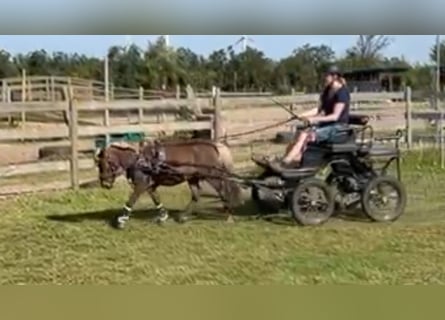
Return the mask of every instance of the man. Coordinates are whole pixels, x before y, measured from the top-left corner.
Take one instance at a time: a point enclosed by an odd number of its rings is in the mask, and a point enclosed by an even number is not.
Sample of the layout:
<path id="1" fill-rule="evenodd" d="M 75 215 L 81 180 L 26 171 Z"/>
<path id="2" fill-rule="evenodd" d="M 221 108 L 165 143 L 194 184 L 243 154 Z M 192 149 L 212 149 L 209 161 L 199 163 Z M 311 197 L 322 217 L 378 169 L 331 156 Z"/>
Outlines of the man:
<path id="1" fill-rule="evenodd" d="M 332 142 L 332 140 L 344 126 L 346 126 L 349 120 L 349 115 L 350 95 L 345 81 L 337 67 L 331 66 L 325 76 L 325 88 L 322 93 L 320 106 L 304 113 L 299 116 L 309 128 L 301 132 L 297 137 L 296 141 L 284 157 L 279 161 L 271 162 L 270 167 L 276 171 L 282 171 L 286 169 L 298 167 L 302 159 L 304 150 L 309 142 Z"/>

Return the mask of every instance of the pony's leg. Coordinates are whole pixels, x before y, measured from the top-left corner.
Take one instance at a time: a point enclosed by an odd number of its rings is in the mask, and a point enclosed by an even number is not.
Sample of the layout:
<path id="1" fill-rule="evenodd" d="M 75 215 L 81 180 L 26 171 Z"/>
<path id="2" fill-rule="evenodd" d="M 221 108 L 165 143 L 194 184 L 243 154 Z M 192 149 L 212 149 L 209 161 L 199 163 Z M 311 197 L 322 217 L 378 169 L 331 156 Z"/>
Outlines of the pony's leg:
<path id="1" fill-rule="evenodd" d="M 178 214 L 177 222 L 183 223 L 187 221 L 190 216 L 195 215 L 195 205 L 199 202 L 200 196 L 200 190 L 199 179 L 192 179 L 187 181 L 188 183 L 189 188 L 191 192 L 191 200 L 187 206 L 184 212 Z"/>
<path id="2" fill-rule="evenodd" d="M 229 200 L 226 196 L 226 187 L 227 189 L 226 182 L 222 179 L 207 179 L 207 181 L 215 190 L 218 194 L 220 198 L 223 203 L 223 209 L 226 214 L 227 212 L 227 216 L 226 221 L 230 223 L 234 222 L 233 214 L 233 210 Z"/>
<path id="3" fill-rule="evenodd" d="M 124 206 L 122 212 L 115 217 L 113 222 L 113 226 L 118 229 L 123 229 L 130 218 L 133 208 L 139 198 L 144 191 L 145 190 L 145 186 L 141 184 L 136 184 L 138 185 L 135 185 L 134 189 L 128 200 Z"/>
<path id="4" fill-rule="evenodd" d="M 166 209 L 161 201 L 159 194 L 157 190 L 158 185 L 154 185 L 148 189 L 147 190 L 152 200 L 155 205 L 158 212 L 158 216 L 155 218 L 155 222 L 161 224 L 167 221 L 169 218 L 168 210 Z"/>

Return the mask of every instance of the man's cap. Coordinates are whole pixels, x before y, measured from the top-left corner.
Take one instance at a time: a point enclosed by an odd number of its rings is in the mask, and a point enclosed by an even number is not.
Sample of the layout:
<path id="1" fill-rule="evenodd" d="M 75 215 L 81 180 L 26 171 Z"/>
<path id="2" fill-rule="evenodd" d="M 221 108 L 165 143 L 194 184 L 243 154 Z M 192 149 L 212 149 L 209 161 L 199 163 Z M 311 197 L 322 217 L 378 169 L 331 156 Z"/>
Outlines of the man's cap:
<path id="1" fill-rule="evenodd" d="M 333 65 L 329 67 L 326 73 L 327 74 L 333 75 L 337 75 L 341 76 L 342 74 L 339 67 L 335 65 Z"/>

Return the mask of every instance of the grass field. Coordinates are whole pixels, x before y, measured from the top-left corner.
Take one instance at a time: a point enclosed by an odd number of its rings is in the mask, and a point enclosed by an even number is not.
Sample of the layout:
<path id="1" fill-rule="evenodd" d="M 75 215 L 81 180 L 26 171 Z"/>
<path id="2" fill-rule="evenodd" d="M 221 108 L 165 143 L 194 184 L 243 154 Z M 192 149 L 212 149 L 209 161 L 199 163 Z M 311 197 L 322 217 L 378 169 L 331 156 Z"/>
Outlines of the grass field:
<path id="1" fill-rule="evenodd" d="M 163 228 L 149 222 L 152 205 L 147 196 L 140 202 L 135 217 L 124 231 L 111 230 L 106 221 L 121 208 L 129 193 L 128 186 L 122 184 L 110 191 L 98 189 L 82 190 L 78 192 L 65 191 L 0 200 L 1 209 L 0 226 L 0 284 L 229 284 L 293 284 L 338 283 L 388 284 L 445 283 L 445 172 L 438 169 L 434 162 L 437 156 L 429 152 L 407 154 L 403 164 L 404 179 L 409 195 L 408 209 L 401 220 L 391 225 L 375 224 L 365 221 L 346 221 L 338 218 L 321 227 L 307 228 L 295 227 L 292 222 L 283 219 L 270 222 L 251 220 L 248 215 L 255 213 L 252 205 L 247 203 L 241 208 L 235 224 L 226 224 L 218 212 L 219 203 L 211 198 L 205 200 L 199 210 L 201 218 L 181 226 L 169 221 Z M 177 188 L 161 189 L 163 203 L 172 210 L 182 209 L 189 200 L 188 190 L 183 186 Z"/>

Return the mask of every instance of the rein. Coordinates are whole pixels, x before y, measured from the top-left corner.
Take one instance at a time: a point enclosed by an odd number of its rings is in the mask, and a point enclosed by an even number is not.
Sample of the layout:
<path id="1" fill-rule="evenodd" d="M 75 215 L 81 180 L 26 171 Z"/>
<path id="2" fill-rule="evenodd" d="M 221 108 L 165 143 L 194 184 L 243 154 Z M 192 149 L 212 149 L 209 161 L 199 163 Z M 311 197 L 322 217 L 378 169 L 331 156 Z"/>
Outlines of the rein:
<path id="1" fill-rule="evenodd" d="M 296 120 L 300 119 L 300 117 L 282 103 L 273 98 L 267 98 L 271 101 L 282 108 L 292 116 L 291 118 L 286 120 L 277 122 L 273 124 L 262 127 L 255 129 L 239 133 L 228 135 L 226 135 L 218 140 L 225 142 L 229 139 L 231 139 L 244 136 L 249 135 L 260 132 L 266 131 L 266 130 L 281 126 L 293 121 Z"/>
<path id="2" fill-rule="evenodd" d="M 244 136 L 249 135 L 260 132 L 277 127 L 281 126 L 295 120 L 296 119 L 293 118 L 277 122 L 273 124 L 259 128 L 243 132 L 235 134 L 227 135 L 219 139 L 219 140 L 223 141 L 227 141 L 227 139 L 231 139 Z"/>

